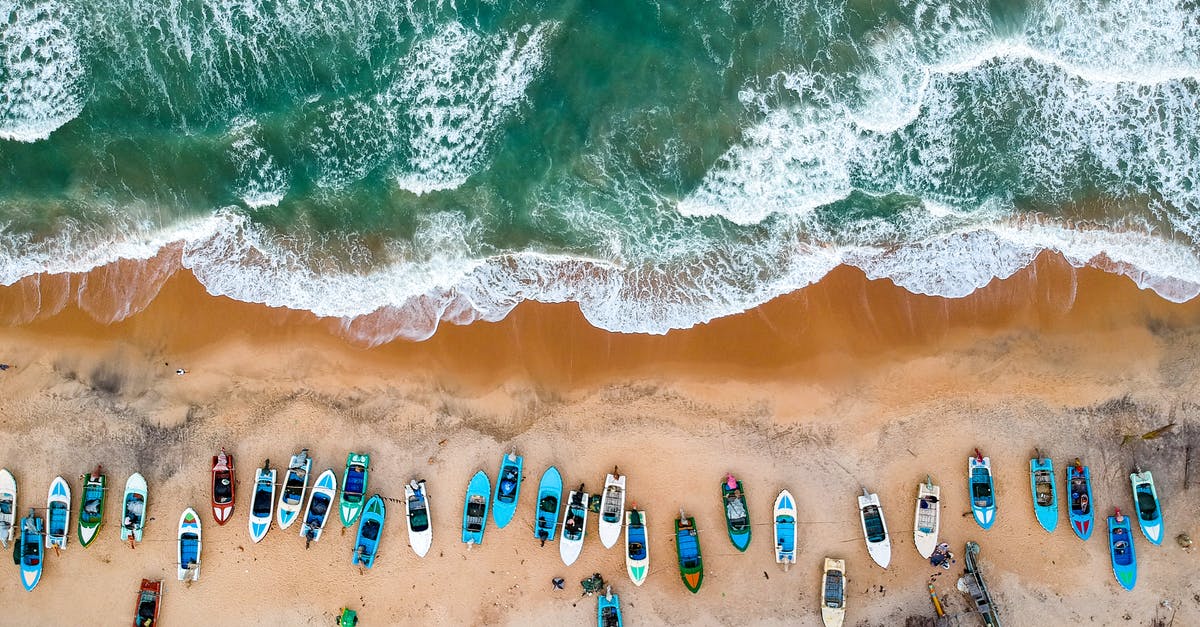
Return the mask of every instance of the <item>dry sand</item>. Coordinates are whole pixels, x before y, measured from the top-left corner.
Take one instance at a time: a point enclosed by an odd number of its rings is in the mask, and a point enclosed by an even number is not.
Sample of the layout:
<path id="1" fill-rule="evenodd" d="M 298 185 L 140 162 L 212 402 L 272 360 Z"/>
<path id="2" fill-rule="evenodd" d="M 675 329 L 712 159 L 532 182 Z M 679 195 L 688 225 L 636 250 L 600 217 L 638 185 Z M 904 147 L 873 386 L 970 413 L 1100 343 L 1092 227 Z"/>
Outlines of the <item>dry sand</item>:
<path id="1" fill-rule="evenodd" d="M 612 335 L 590 327 L 571 305 L 523 305 L 502 323 L 445 327 L 430 341 L 361 348 L 339 336 L 337 323 L 208 296 L 188 273 L 129 263 L 74 277 L 40 277 L 0 291 L 0 361 L 17 366 L 0 374 L 0 463 L 19 479 L 19 507 L 42 506 L 50 479 L 61 473 L 79 491 L 78 475 L 103 462 L 114 490 L 100 538 L 47 558 L 43 580 L 33 593 L 23 592 L 15 565 L 0 580 L 4 624 L 128 624 L 141 577 L 165 578 L 164 625 L 219 617 L 223 624 L 329 624 L 343 604 L 359 610 L 363 624 L 592 624 L 596 601 L 580 598 L 578 581 L 597 570 L 613 583 L 629 624 L 818 624 L 819 569 L 824 555 L 848 560 L 848 625 L 897 625 L 934 614 L 925 586 L 931 574 L 952 612 L 966 607 L 953 585 L 962 560 L 949 573 L 928 567 L 911 545 L 916 484 L 929 473 L 943 487 L 943 537 L 960 553 L 964 540 L 979 541 L 986 575 L 1007 624 L 1146 625 L 1173 612 L 1176 625 L 1200 624 L 1196 557 L 1174 545 L 1180 531 L 1196 536 L 1199 487 L 1183 488 L 1183 453 L 1196 425 L 1200 304 L 1170 304 L 1119 277 L 1071 268 L 1049 254 L 1025 271 L 959 301 L 917 296 L 842 268 L 821 283 L 744 314 L 662 337 Z M 306 551 L 295 526 L 251 545 L 245 519 L 254 469 L 267 457 L 279 466 L 301 445 L 313 450 L 315 469 L 341 468 L 349 449 L 372 453 L 371 490 L 397 498 L 411 476 L 429 480 L 435 536 L 431 554 L 420 560 L 407 547 L 402 504 L 392 503 L 376 568 L 366 572 L 349 564 L 353 536 L 334 520 L 321 541 Z M 1054 458 L 1057 471 L 1077 455 L 1092 467 L 1098 513 L 1132 505 L 1127 476 L 1135 461 L 1154 471 L 1165 511 L 1168 540 L 1159 548 L 1135 538 L 1141 575 L 1134 593 L 1121 590 L 1112 576 L 1103 532 L 1081 543 L 1062 519 L 1053 535 L 1038 528 L 1030 505 L 1028 460 L 1035 446 Z M 581 560 L 565 568 L 554 545 L 539 547 L 532 536 L 536 482 L 547 464 L 558 465 L 568 486 L 584 483 L 595 492 L 614 464 L 629 476 L 629 497 L 648 511 L 652 573 L 641 589 L 628 582 L 620 549 L 602 549 L 592 520 Z M 489 524 L 484 544 L 468 551 L 459 540 L 463 493 L 469 476 L 480 467 L 495 477 L 501 454 L 512 446 L 525 456 L 526 480 L 515 520 L 503 531 Z M 998 523 L 985 533 L 971 521 L 966 496 L 966 459 L 976 445 L 992 458 L 997 477 Z M 707 575 L 699 595 L 687 593 L 677 575 L 670 523 L 681 506 L 698 519 Z M 145 543 L 133 551 L 118 541 L 116 502 L 126 477 L 136 469 L 150 481 L 150 516 Z M 784 574 L 774 565 L 769 526 L 772 499 L 784 487 L 798 497 L 800 520 L 799 566 Z M 869 562 L 854 501 L 862 485 L 880 493 L 893 537 L 893 563 L 886 573 Z M 175 581 L 173 533 L 181 510 L 190 504 L 205 517 L 202 578 L 189 587 Z M 749 550 L 738 554 L 725 535 L 717 485 L 728 470 L 745 480 L 755 531 Z M 232 522 L 219 528 L 208 513 L 210 457 L 223 446 L 237 457 L 239 500 Z M 132 279 L 153 286 L 145 310 L 120 322 L 116 295 Z M 1122 445 L 1122 435 L 1143 433 L 1173 420 L 1180 425 L 1172 435 Z M 566 577 L 567 591 L 551 591 L 553 576 Z"/>

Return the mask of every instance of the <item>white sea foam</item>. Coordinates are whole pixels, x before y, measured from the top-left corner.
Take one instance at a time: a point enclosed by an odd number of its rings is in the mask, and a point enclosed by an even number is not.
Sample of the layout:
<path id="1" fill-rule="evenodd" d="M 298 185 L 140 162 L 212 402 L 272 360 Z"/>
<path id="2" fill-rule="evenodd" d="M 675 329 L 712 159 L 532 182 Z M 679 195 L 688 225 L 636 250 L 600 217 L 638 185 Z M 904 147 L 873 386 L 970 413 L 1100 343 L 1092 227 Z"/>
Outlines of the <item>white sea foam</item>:
<path id="1" fill-rule="evenodd" d="M 278 205 L 286 195 L 289 187 L 289 177 L 287 171 L 283 169 L 266 149 L 257 135 L 256 125 L 251 121 L 236 126 L 232 134 L 234 139 L 230 146 L 229 157 L 238 172 L 237 186 L 239 195 L 247 206 L 252 209 Z"/>
<path id="2" fill-rule="evenodd" d="M 31 142 L 48 138 L 50 134 L 77 116 L 84 107 L 82 92 L 85 73 L 75 35 L 69 26 L 68 7 L 56 1 L 0 0 L 0 139 Z"/>

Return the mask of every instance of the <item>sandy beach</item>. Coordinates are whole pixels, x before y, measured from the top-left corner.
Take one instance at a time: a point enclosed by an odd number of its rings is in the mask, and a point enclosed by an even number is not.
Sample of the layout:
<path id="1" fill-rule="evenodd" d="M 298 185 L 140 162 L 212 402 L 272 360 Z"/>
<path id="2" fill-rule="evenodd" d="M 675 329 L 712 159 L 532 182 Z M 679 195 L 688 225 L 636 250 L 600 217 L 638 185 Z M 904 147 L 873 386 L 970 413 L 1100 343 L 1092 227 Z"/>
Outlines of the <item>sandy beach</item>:
<path id="1" fill-rule="evenodd" d="M 363 624 L 593 624 L 596 600 L 580 598 L 578 581 L 597 571 L 614 585 L 628 625 L 818 624 L 821 558 L 844 557 L 848 567 L 847 625 L 898 625 L 934 614 L 926 587 L 931 575 L 949 611 L 965 611 L 965 598 L 953 588 L 963 560 L 948 572 L 933 568 L 913 549 L 912 520 L 917 484 L 929 474 L 943 488 L 942 536 L 959 555 L 968 539 L 980 543 L 984 571 L 1006 625 L 1143 625 L 1173 617 L 1175 625 L 1200 624 L 1196 556 L 1175 545 L 1177 533 L 1197 534 L 1199 487 L 1184 488 L 1184 449 L 1196 440 L 1200 303 L 1170 304 L 1125 278 L 1070 266 L 1049 253 L 1018 274 L 961 299 L 920 296 L 842 267 L 819 283 L 743 314 L 663 336 L 609 334 L 590 326 L 573 305 L 522 304 L 503 322 L 443 326 L 431 340 L 367 347 L 349 340 L 341 322 L 209 296 L 191 275 L 165 262 L 115 264 L 84 275 L 32 277 L 0 291 L 0 361 L 14 366 L 0 375 L 0 462 L 18 478 L 20 510 L 44 505 L 45 490 L 56 474 L 70 479 L 77 498 L 80 475 L 101 462 L 117 492 L 131 472 L 142 472 L 151 486 L 146 541 L 134 551 L 119 542 L 115 496 L 97 542 L 47 557 L 43 580 L 31 594 L 22 590 L 15 565 L 0 580 L 6 624 L 128 624 L 141 577 L 167 580 L 161 620 L 168 626 L 206 615 L 227 624 L 328 625 L 342 605 L 358 610 Z M 401 503 L 391 502 L 377 565 L 369 572 L 350 565 L 353 535 L 333 521 L 324 538 L 307 551 L 295 528 L 271 531 L 260 545 L 251 544 L 245 524 L 253 472 L 267 458 L 279 466 L 301 446 L 312 450 L 315 470 L 342 469 L 348 450 L 372 454 L 371 491 L 398 498 L 410 477 L 425 477 L 431 494 L 435 544 L 424 560 L 408 548 Z M 1159 547 L 1134 537 L 1140 571 L 1136 590 L 1127 593 L 1114 581 L 1103 532 L 1083 543 L 1071 533 L 1063 514 L 1053 535 L 1039 528 L 1030 505 L 1028 462 L 1035 448 L 1052 457 L 1058 474 L 1076 456 L 1091 466 L 1098 515 L 1132 507 L 1128 474 L 1136 463 L 1154 472 L 1165 513 L 1167 540 Z M 559 466 L 566 484 L 597 490 L 614 464 L 628 476 L 629 497 L 649 514 L 651 575 L 640 589 L 628 582 L 620 549 L 603 550 L 591 519 L 581 560 L 565 568 L 554 545 L 539 547 L 532 536 L 537 480 L 550 463 Z M 468 550 L 459 540 L 463 493 L 470 475 L 481 467 L 494 478 L 503 452 L 515 447 L 525 458 L 525 483 L 514 523 L 501 531 L 489 525 L 483 545 Z M 670 523 L 681 507 L 697 518 L 707 577 L 699 594 L 691 595 L 678 578 Z M 879 493 L 893 538 L 893 562 L 885 572 L 871 563 L 864 547 L 854 499 L 863 485 Z M 991 457 L 997 480 L 998 522 L 982 532 L 968 514 L 966 460 L 976 446 Z M 799 566 L 784 574 L 773 561 L 770 519 L 773 497 L 785 487 L 799 500 Z M 745 481 L 755 535 L 746 553 L 736 552 L 725 533 L 717 486 L 727 470 Z M 174 534 L 179 513 L 190 505 L 204 516 L 202 580 L 189 586 L 175 581 Z M 236 457 L 239 499 L 232 522 L 218 528 L 208 511 L 210 457 L 223 446 Z M 148 290 L 137 313 L 115 322 L 134 282 Z M 1172 422 L 1176 429 L 1158 439 L 1122 441 Z M 551 590 L 555 575 L 567 579 L 566 591 Z"/>

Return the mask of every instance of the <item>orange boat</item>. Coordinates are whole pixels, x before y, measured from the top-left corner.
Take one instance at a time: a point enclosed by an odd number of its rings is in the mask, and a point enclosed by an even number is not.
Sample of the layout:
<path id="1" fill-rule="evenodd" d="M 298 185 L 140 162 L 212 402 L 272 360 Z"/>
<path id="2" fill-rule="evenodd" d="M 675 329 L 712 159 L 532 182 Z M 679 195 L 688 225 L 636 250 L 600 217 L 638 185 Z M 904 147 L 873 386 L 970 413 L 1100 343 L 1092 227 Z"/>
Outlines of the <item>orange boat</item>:
<path id="1" fill-rule="evenodd" d="M 162 580 L 154 581 L 142 579 L 135 610 L 134 627 L 154 627 L 157 623 L 162 590 Z"/>
<path id="2" fill-rule="evenodd" d="M 224 525 L 231 517 L 234 505 L 235 494 L 234 487 L 234 461 L 233 456 L 227 454 L 223 448 L 219 455 L 213 457 L 212 476 L 212 510 L 215 521 L 220 525 Z"/>

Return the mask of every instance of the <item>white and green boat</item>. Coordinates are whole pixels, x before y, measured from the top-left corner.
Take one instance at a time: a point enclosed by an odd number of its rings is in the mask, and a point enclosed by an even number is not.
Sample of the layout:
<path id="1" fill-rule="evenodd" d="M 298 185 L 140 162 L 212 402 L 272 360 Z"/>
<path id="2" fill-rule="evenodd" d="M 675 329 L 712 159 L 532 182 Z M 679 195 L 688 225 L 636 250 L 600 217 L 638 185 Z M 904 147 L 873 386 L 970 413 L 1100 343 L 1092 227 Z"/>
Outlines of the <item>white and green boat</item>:
<path id="1" fill-rule="evenodd" d="M 355 523 L 360 515 L 364 505 L 364 498 L 368 483 L 368 476 L 370 460 L 370 455 L 351 452 L 347 457 L 346 468 L 342 483 L 341 493 L 339 499 L 339 516 L 344 527 L 350 527 Z"/>

